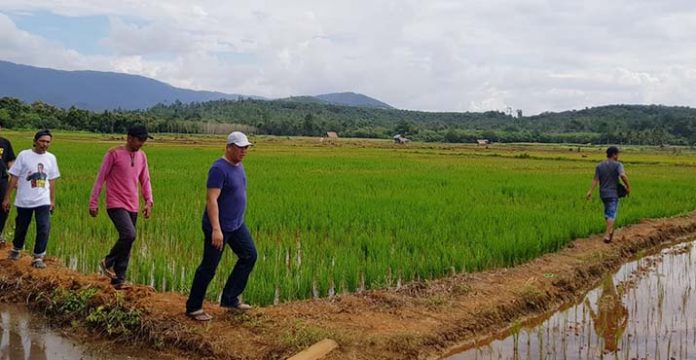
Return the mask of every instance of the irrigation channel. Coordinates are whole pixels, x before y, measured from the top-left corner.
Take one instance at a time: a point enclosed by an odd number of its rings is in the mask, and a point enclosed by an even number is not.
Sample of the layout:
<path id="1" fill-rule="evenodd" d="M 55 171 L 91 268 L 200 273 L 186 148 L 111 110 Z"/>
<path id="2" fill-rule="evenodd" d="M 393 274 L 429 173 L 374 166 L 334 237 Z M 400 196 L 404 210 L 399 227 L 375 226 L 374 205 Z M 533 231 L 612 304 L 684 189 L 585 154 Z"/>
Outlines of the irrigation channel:
<path id="1" fill-rule="evenodd" d="M 42 324 L 40 319 L 31 314 L 27 308 L 19 305 L 0 303 L 0 360 L 36 360 L 79 359 L 87 360 L 96 359 L 135 359 L 127 355 L 117 355 L 110 351 L 98 348 L 93 344 L 84 344 L 61 335 Z"/>
<path id="2" fill-rule="evenodd" d="M 624 265 L 616 273 L 608 275 L 599 286 L 588 293 L 578 302 L 566 305 L 555 313 L 520 324 L 514 325 L 503 334 L 478 341 L 448 357 L 451 360 L 492 359 L 696 359 L 696 299 L 692 299 L 696 285 L 696 234 L 692 234 L 688 241 Z"/>

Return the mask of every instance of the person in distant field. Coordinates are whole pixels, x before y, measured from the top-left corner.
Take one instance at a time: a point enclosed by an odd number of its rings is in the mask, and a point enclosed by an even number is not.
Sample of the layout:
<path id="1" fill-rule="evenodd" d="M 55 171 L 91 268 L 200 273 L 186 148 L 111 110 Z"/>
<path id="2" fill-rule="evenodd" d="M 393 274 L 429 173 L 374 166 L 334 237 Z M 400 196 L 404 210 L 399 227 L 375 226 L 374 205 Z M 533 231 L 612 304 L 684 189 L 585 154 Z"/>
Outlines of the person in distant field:
<path id="1" fill-rule="evenodd" d="M 3 211 L 8 212 L 10 208 L 10 201 L 12 190 L 16 188 L 15 205 L 17 209 L 17 213 L 13 246 L 9 258 L 13 260 L 19 260 L 24 245 L 26 234 L 33 215 L 36 220 L 36 239 L 34 247 L 32 266 L 40 269 L 46 267 L 44 260 L 50 232 L 50 217 L 55 207 L 55 182 L 60 175 L 56 157 L 47 151 L 52 141 L 52 133 L 48 130 L 40 130 L 35 134 L 33 149 L 21 151 L 9 171 L 11 177 L 3 199 Z"/>
<path id="2" fill-rule="evenodd" d="M 619 179 L 625 184 L 626 195 L 630 194 L 631 190 L 628 177 L 625 172 L 623 164 L 618 161 L 619 157 L 619 148 L 612 146 L 606 149 L 607 159 L 596 166 L 595 173 L 590 190 L 586 194 L 587 199 L 590 200 L 594 190 L 599 184 L 600 188 L 600 197 L 604 205 L 604 213 L 606 221 L 606 230 L 604 238 L 604 242 L 609 243 L 613 240 L 614 226 L 618 210 L 619 200 Z"/>
<path id="3" fill-rule="evenodd" d="M 238 310 L 250 310 L 251 306 L 240 301 L 239 297 L 245 288 L 257 258 L 257 252 L 252 238 L 244 222 L 244 216 L 247 200 L 246 187 L 247 181 L 242 161 L 251 145 L 243 132 L 233 132 L 228 135 L 224 156 L 213 163 L 208 173 L 206 207 L 203 214 L 202 225 L 204 236 L 204 250 L 202 262 L 195 273 L 189 298 L 186 304 L 186 314 L 194 320 L 207 321 L 213 318 L 202 309 L 204 299 L 209 283 L 213 279 L 222 256 L 225 244 L 229 245 L 233 252 L 238 256 L 238 260 L 224 287 L 221 299 L 221 307 Z"/>
<path id="4" fill-rule="evenodd" d="M 104 157 L 98 174 L 92 189 L 89 204 L 89 212 L 92 217 L 96 217 L 98 213 L 99 202 L 102 186 L 106 181 L 106 205 L 107 213 L 120 236 L 108 255 L 98 263 L 102 273 L 110 278 L 112 286 L 119 291 L 131 287 L 126 281 L 126 275 L 132 247 L 136 237 L 136 223 L 139 209 L 138 184 L 140 184 L 145 205 L 143 211 L 143 215 L 146 219 L 150 217 L 153 204 L 152 190 L 146 154 L 141 149 L 147 140 L 152 138 L 143 125 L 134 125 L 128 129 L 126 144 L 109 148 Z"/>
<path id="5" fill-rule="evenodd" d="M 16 158 L 13 148 L 9 140 L 3 137 L 0 137 L 0 199 L 4 199 L 5 193 L 7 191 L 9 174 L 8 171 L 12 166 Z M 2 210 L 0 213 L 0 248 L 3 248 L 6 244 L 6 240 L 4 236 L 4 229 L 9 213 Z"/>

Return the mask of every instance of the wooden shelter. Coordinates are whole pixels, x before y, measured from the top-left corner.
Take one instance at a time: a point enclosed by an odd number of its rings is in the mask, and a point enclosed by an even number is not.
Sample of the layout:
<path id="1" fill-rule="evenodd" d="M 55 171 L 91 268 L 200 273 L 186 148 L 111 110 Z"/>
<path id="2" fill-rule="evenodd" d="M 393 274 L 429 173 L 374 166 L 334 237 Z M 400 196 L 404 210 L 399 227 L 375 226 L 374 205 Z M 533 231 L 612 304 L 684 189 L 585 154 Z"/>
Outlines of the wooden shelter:
<path id="1" fill-rule="evenodd" d="M 405 144 L 411 141 L 411 140 L 405 137 L 400 134 L 398 134 L 393 137 L 393 139 L 395 144 Z"/>

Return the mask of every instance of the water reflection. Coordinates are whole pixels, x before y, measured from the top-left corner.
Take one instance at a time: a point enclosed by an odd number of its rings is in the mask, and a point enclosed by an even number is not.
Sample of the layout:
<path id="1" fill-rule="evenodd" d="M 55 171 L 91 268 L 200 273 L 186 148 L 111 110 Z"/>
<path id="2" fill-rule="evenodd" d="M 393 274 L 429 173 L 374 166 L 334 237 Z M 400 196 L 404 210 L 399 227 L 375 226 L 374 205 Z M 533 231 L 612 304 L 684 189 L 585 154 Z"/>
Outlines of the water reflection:
<path id="1" fill-rule="evenodd" d="M 696 301 L 691 300 L 696 282 L 696 252 L 692 242 L 667 249 L 659 254 L 626 264 L 615 274 L 604 279 L 601 286 L 588 293 L 578 304 L 570 306 L 546 318 L 523 326 L 506 338 L 495 340 L 452 356 L 452 360 L 488 359 L 696 359 Z"/>
<path id="2" fill-rule="evenodd" d="M 32 323 L 30 314 L 25 308 L 7 304 L 0 304 L 0 329 L 2 333 L 0 340 L 0 360 L 31 360 L 76 359 L 88 359 L 78 345 L 67 339 L 63 338 L 39 325 Z"/>
<path id="3" fill-rule="evenodd" d="M 595 332 L 604 339 L 604 346 L 605 352 L 615 352 L 619 349 L 618 343 L 625 331 L 628 321 L 628 311 L 622 301 L 622 297 L 617 291 L 614 285 L 613 276 L 607 276 L 602 283 L 602 292 L 597 302 L 597 311 L 595 311 L 589 303 L 589 299 L 585 298 L 584 305 L 588 308 Z"/>

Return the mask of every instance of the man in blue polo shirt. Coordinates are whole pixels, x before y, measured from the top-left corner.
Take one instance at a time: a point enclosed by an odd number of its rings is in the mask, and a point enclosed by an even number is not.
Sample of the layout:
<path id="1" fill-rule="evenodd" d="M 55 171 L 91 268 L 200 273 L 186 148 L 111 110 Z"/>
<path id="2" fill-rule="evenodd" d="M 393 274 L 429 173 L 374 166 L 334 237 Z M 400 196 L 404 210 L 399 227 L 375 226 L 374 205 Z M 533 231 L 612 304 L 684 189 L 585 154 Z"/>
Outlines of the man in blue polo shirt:
<path id="1" fill-rule="evenodd" d="M 205 241 L 203 259 L 195 274 L 189 298 L 186 304 L 186 314 L 195 320 L 207 321 L 213 318 L 202 309 L 207 288 L 215 273 L 222 256 L 225 244 L 229 245 L 238 258 L 237 262 L 224 287 L 220 305 L 225 308 L 240 310 L 251 310 L 251 305 L 240 302 L 239 297 L 245 288 L 250 274 L 256 262 L 257 254 L 253 240 L 244 223 L 244 215 L 247 201 L 246 190 L 247 180 L 242 162 L 251 144 L 242 132 L 232 132 L 228 137 L 224 156 L 214 162 L 208 173 L 206 208 L 204 212 L 202 222 Z"/>

